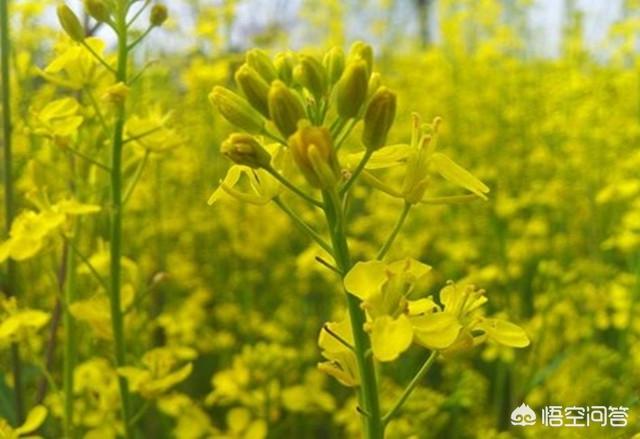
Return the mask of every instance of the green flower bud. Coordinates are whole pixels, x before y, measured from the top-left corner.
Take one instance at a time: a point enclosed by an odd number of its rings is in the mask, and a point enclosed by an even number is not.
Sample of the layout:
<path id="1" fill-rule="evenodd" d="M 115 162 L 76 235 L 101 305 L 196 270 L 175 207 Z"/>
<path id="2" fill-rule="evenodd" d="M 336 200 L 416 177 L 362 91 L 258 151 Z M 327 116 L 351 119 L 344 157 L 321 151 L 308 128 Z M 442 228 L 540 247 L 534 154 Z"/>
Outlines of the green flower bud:
<path id="1" fill-rule="evenodd" d="M 103 0 L 85 0 L 84 3 L 85 9 L 89 15 L 99 22 L 109 22 L 111 14 L 111 10 L 108 4 Z"/>
<path id="2" fill-rule="evenodd" d="M 356 118 L 367 97 L 368 83 L 367 66 L 363 60 L 356 60 L 349 63 L 344 73 L 336 85 L 335 89 L 337 110 L 339 115 L 343 118 Z"/>
<path id="3" fill-rule="evenodd" d="M 361 41 L 357 41 L 353 43 L 350 49 L 349 58 L 351 60 L 360 58 L 366 62 L 367 66 L 368 76 L 373 72 L 373 50 L 371 46 Z"/>
<path id="4" fill-rule="evenodd" d="M 327 77 L 324 68 L 320 62 L 313 57 L 306 55 L 302 55 L 299 63 L 294 70 L 294 80 L 304 87 L 318 100 L 325 94 L 327 86 Z"/>
<path id="5" fill-rule="evenodd" d="M 246 64 L 243 64 L 237 71 L 235 75 L 235 79 L 238 86 L 242 91 L 251 105 L 266 117 L 269 116 L 268 104 L 267 100 L 269 91 L 269 86 L 265 80 L 253 69 Z"/>
<path id="6" fill-rule="evenodd" d="M 160 26 L 167 20 L 168 16 L 168 12 L 166 6 L 161 4 L 157 4 L 152 7 L 150 14 L 150 25 L 156 27 Z"/>
<path id="7" fill-rule="evenodd" d="M 375 72 L 370 76 L 368 86 L 368 96 L 372 96 L 378 89 L 381 85 L 381 77 L 379 73 Z"/>
<path id="8" fill-rule="evenodd" d="M 306 121 L 301 123 L 296 133 L 289 138 L 289 146 L 293 159 L 309 183 L 314 187 L 321 189 L 328 189 L 335 186 L 338 181 L 340 173 L 335 151 L 332 145 L 332 141 L 329 131 L 326 127 L 320 127 L 310 126 Z"/>
<path id="9" fill-rule="evenodd" d="M 282 52 L 277 54 L 274 60 L 274 65 L 277 71 L 278 78 L 286 84 L 289 85 L 292 83 L 293 77 L 293 70 L 296 63 L 296 59 L 294 55 L 290 52 Z"/>
<path id="10" fill-rule="evenodd" d="M 229 90 L 220 86 L 216 86 L 210 94 L 209 99 L 212 104 L 216 106 L 225 119 L 234 125 L 251 133 L 259 133 L 263 131 L 265 120 L 263 116 L 249 104 L 246 100 Z"/>
<path id="11" fill-rule="evenodd" d="M 273 81 L 278 78 L 278 73 L 273 63 L 267 54 L 263 51 L 259 49 L 252 49 L 246 53 L 246 63 L 261 75 L 265 81 L 270 84 Z"/>
<path id="12" fill-rule="evenodd" d="M 270 117 L 283 136 L 287 138 L 297 130 L 298 121 L 306 117 L 304 108 L 300 100 L 282 81 L 276 80 L 271 85 L 268 96 L 268 105 Z"/>
<path id="13" fill-rule="evenodd" d="M 251 135 L 240 133 L 234 133 L 227 138 L 221 145 L 221 153 L 235 163 L 241 165 L 247 166 L 256 169 L 270 167 L 271 157 L 267 150 Z"/>
<path id="14" fill-rule="evenodd" d="M 63 29 L 71 39 L 77 42 L 82 42 L 85 38 L 85 33 L 84 28 L 77 17 L 71 9 L 67 5 L 63 4 L 57 7 L 57 15 L 60 23 Z"/>
<path id="15" fill-rule="evenodd" d="M 383 146 L 386 142 L 388 133 L 394 121 L 396 110 L 396 94 L 386 87 L 380 87 L 374 94 L 369 103 L 364 118 L 364 126 L 362 136 L 362 141 L 368 150 L 376 150 Z"/>
<path id="16" fill-rule="evenodd" d="M 339 47 L 335 47 L 328 51 L 325 55 L 323 62 L 324 67 L 327 73 L 328 80 L 330 85 L 334 85 L 340 78 L 343 73 L 345 66 L 345 58 L 343 50 Z"/>

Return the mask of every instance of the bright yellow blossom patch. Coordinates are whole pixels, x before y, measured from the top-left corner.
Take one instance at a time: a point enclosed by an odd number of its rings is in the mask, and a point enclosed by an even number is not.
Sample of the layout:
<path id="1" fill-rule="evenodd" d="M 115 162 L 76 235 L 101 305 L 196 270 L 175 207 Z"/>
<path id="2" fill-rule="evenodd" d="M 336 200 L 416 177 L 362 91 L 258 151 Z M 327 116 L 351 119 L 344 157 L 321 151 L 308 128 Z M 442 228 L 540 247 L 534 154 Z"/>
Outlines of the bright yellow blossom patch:
<path id="1" fill-rule="evenodd" d="M 60 53 L 44 69 L 38 72 L 46 79 L 57 85 L 74 90 L 78 90 L 85 86 L 93 83 L 100 78 L 104 71 L 92 54 L 84 47 L 76 43 L 68 40 L 59 43 L 57 50 Z M 85 39 L 85 43 L 98 54 L 102 56 L 105 46 L 104 41 L 98 38 L 91 37 Z"/>
<path id="2" fill-rule="evenodd" d="M 83 116 L 79 114 L 80 106 L 78 102 L 73 98 L 62 98 L 49 103 L 39 110 L 32 110 L 33 121 L 33 133 L 54 139 L 59 138 L 66 138 L 74 136 L 83 121 Z"/>
<path id="3" fill-rule="evenodd" d="M 169 127 L 169 122 L 172 116 L 172 112 L 166 113 L 162 113 L 158 108 L 154 108 L 145 115 L 132 115 L 127 121 L 125 128 L 125 132 L 128 140 L 133 142 L 138 147 L 150 152 L 159 153 L 165 152 L 175 148 L 182 144 L 183 140 L 176 130 Z"/>
<path id="4" fill-rule="evenodd" d="M 444 154 L 436 151 L 438 140 L 438 131 L 441 119 L 436 118 L 432 124 L 423 124 L 418 114 L 413 114 L 413 124 L 411 141 L 409 145 L 403 144 L 386 146 L 375 152 L 364 168 L 368 170 L 363 175 L 364 180 L 375 188 L 395 197 L 405 199 L 408 203 L 415 204 L 420 202 L 431 203 L 435 201 L 452 202 L 446 197 L 438 197 L 434 199 L 424 196 L 430 183 L 430 175 L 435 172 L 453 184 L 467 190 L 482 199 L 486 200 L 489 188 L 477 178 L 468 171 Z M 397 189 L 387 184 L 369 171 L 393 167 L 405 164 L 405 175 L 403 184 L 401 189 Z M 347 155 L 347 163 L 351 166 L 355 166 L 364 153 Z"/>
<path id="5" fill-rule="evenodd" d="M 0 317 L 0 347 L 8 346 L 11 342 L 16 342 L 31 335 L 31 333 L 40 329 L 49 321 L 50 317 L 49 313 L 38 310 L 26 308 L 18 308 L 15 297 L 7 298 L 0 297 L 0 303 L 2 310 Z"/>
<path id="6" fill-rule="evenodd" d="M 271 175 L 266 171 L 262 169 L 253 169 L 247 166 L 239 165 L 232 165 L 227 172 L 227 173 L 220 183 L 219 187 L 213 192 L 208 201 L 208 205 L 212 205 L 222 199 L 234 198 L 242 202 L 259 205 L 267 204 L 284 190 L 283 186 Z M 280 146 L 272 145 L 267 145 L 266 148 L 272 155 L 272 166 L 281 173 L 288 174 L 291 163 L 290 155 L 286 149 Z M 238 188 L 244 182 L 248 188 L 244 190 Z"/>
<path id="7" fill-rule="evenodd" d="M 0 263 L 9 258 L 19 261 L 31 258 L 38 254 L 50 240 L 73 216 L 91 214 L 100 211 L 100 206 L 82 204 L 72 199 L 65 199 L 58 203 L 48 207 L 40 212 L 26 211 L 17 216 L 12 224 L 9 239 L 0 244 Z"/>
<path id="8" fill-rule="evenodd" d="M 186 379 L 191 373 L 193 365 L 188 363 L 175 370 L 175 367 L 178 363 L 195 358 L 196 352 L 188 348 L 178 348 L 164 347 L 154 349 L 145 353 L 142 359 L 142 368 L 128 366 L 122 367 L 117 370 L 118 374 L 125 377 L 129 381 L 132 391 L 139 393 L 143 397 L 149 399 L 156 398 L 172 387 Z"/>
<path id="9" fill-rule="evenodd" d="M 14 428 L 11 427 L 6 420 L 0 418 L 0 438 L 5 439 L 17 439 L 23 437 L 27 437 L 33 439 L 37 439 L 41 437 L 32 435 L 31 433 L 35 432 L 44 422 L 47 418 L 48 412 L 47 408 L 42 405 L 38 405 L 30 410 L 24 423 L 18 427 Z"/>
<path id="10" fill-rule="evenodd" d="M 530 342 L 523 330 L 514 324 L 503 320 L 486 318 L 478 311 L 487 300 L 483 290 L 477 290 L 472 286 L 460 286 L 450 283 L 441 290 L 439 297 L 441 306 L 430 297 L 413 300 L 408 297 L 415 293 L 415 285 L 429 273 L 431 267 L 412 259 L 408 258 L 390 263 L 379 261 L 358 262 L 345 276 L 344 285 L 347 291 L 361 299 L 368 318 L 365 328 L 370 332 L 373 356 L 380 361 L 393 361 L 414 342 L 429 349 L 444 350 L 455 347 L 459 349 L 476 345 L 487 339 L 511 347 L 526 347 Z M 349 373 L 353 354 L 336 336 L 350 344 L 347 322 L 337 324 L 328 324 L 334 335 L 326 330 L 321 331 L 320 345 L 323 350 L 323 355 L 331 361 L 322 365 L 321 369 L 348 385 L 353 385 L 355 374 Z"/>
<path id="11" fill-rule="evenodd" d="M 327 329 L 324 329 L 320 332 L 318 344 L 322 350 L 322 354 L 328 361 L 318 364 L 319 369 L 335 378 L 344 385 L 350 387 L 357 386 L 360 380 L 355 355 L 351 350 L 332 335 L 330 331 L 344 341 L 352 345 L 353 341 L 350 322 L 347 318 L 339 322 L 331 322 L 326 324 Z"/>

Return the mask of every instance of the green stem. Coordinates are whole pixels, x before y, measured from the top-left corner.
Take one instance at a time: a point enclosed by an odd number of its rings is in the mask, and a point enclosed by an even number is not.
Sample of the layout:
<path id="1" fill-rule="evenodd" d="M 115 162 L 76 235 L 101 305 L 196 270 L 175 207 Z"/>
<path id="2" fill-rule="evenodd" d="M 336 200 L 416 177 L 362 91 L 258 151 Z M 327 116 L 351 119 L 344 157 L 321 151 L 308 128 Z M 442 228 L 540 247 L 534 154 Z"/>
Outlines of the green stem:
<path id="1" fill-rule="evenodd" d="M 11 118 L 10 69 L 9 63 L 11 53 L 8 4 L 9 0 L 0 0 L 0 55 L 1 59 L 3 126 L 4 160 L 4 167 L 5 229 L 8 236 L 14 217 L 14 197 L 12 165 L 12 122 Z M 14 380 L 14 391 L 17 426 L 24 421 L 24 410 L 22 380 L 22 371 L 19 348 L 17 343 L 11 343 L 11 361 Z M 6 288 L 8 295 L 16 295 L 17 285 L 16 263 L 11 259 L 7 260 Z"/>
<path id="2" fill-rule="evenodd" d="M 65 252 L 67 256 L 66 271 L 67 269 L 64 291 L 63 321 L 65 340 L 64 349 L 63 372 L 64 412 L 64 427 L 65 437 L 70 438 L 75 437 L 74 432 L 74 416 L 73 375 L 77 356 L 75 330 L 75 322 L 73 317 L 70 312 L 70 306 L 75 301 L 76 293 L 76 254 L 72 251 Z M 69 241 L 72 247 L 73 237 Z"/>
<path id="3" fill-rule="evenodd" d="M 452 204 L 459 204 L 479 200 L 480 198 L 475 195 L 459 195 L 455 196 L 447 196 L 426 198 L 422 199 L 419 203 L 431 205 Z"/>
<path id="4" fill-rule="evenodd" d="M 346 291 L 348 309 L 354 341 L 353 345 L 360 377 L 360 387 L 358 395 L 364 432 L 365 439 L 383 439 L 384 430 L 380 415 L 379 399 L 377 388 L 377 380 L 373 358 L 366 354 L 370 347 L 370 340 L 364 329 L 366 318 L 365 314 L 360 305 L 360 301 L 357 297 Z M 325 202 L 325 214 L 331 237 L 337 268 L 344 274 L 348 273 L 352 265 L 346 234 L 345 216 L 342 204 L 336 190 L 322 191 Z"/>
<path id="5" fill-rule="evenodd" d="M 94 110 L 103 130 L 105 134 L 109 132 L 109 128 L 105 118 L 95 97 L 93 93 L 90 88 L 91 87 L 87 87 L 84 89 Z"/>
<path id="6" fill-rule="evenodd" d="M 319 201 L 306 194 L 299 189 L 289 181 L 285 177 L 272 167 L 265 168 L 265 170 L 271 175 L 288 189 L 306 201 L 313 205 L 317 207 L 323 208 L 323 204 Z"/>
<path id="7" fill-rule="evenodd" d="M 133 178 L 126 191 L 124 195 L 122 202 L 125 206 L 132 195 L 142 175 L 144 169 L 148 161 L 149 151 L 146 151 L 144 157 L 139 163 L 135 171 Z"/>
<path id="8" fill-rule="evenodd" d="M 94 277 L 107 292 L 110 290 L 108 284 L 93 265 L 87 256 L 86 256 L 81 252 L 78 249 L 71 241 L 67 241 L 69 246 L 72 250 L 80 259 L 87 267 Z"/>
<path id="9" fill-rule="evenodd" d="M 339 137 L 335 143 L 334 147 L 337 152 L 348 137 L 358 121 L 358 119 L 350 119 L 349 124 L 348 122 L 347 130 Z"/>
<path id="10" fill-rule="evenodd" d="M 84 41 L 80 42 L 91 54 L 94 58 L 108 70 L 112 73 L 117 75 L 117 71 L 115 70 L 88 44 Z"/>
<path id="11" fill-rule="evenodd" d="M 142 418 L 147 411 L 150 406 L 150 401 L 146 400 L 135 415 L 131 418 L 129 422 L 131 427 L 135 426 Z"/>
<path id="12" fill-rule="evenodd" d="M 373 150 L 367 149 L 363 157 L 358 164 L 356 168 L 349 179 L 340 190 L 340 195 L 345 195 L 358 178 L 359 176 L 365 168 L 366 165 L 373 153 Z"/>
<path id="13" fill-rule="evenodd" d="M 312 228 L 301 218 L 292 210 L 277 197 L 276 196 L 273 200 L 276 205 L 284 212 L 304 231 L 321 247 L 330 254 L 332 254 L 332 249 L 330 245 L 323 239 L 321 235 Z"/>
<path id="14" fill-rule="evenodd" d="M 119 103 L 116 110 L 116 121 L 114 127 L 111 172 L 111 193 L 110 268 L 110 310 L 114 342 L 116 367 L 123 367 L 126 363 L 126 348 L 124 332 L 124 321 L 121 304 L 121 280 L 122 230 L 123 202 L 122 191 L 122 162 L 123 132 L 126 116 L 124 103 Z M 126 13 L 126 8 L 122 1 L 117 12 L 116 23 L 118 39 L 117 81 L 127 84 L 127 69 L 128 59 Z M 120 375 L 118 379 L 124 428 L 126 438 L 133 437 L 130 421 L 131 417 L 129 387 L 126 379 Z"/>
<path id="15" fill-rule="evenodd" d="M 156 60 L 151 60 L 146 63 L 129 81 L 129 85 L 131 86 L 139 80 L 148 68 L 152 65 L 158 61 Z"/>
<path id="16" fill-rule="evenodd" d="M 279 143 L 285 146 L 289 146 L 288 145 L 287 141 L 276 135 L 274 135 L 271 133 L 265 130 L 264 130 L 262 134 L 266 137 Z"/>
<path id="17" fill-rule="evenodd" d="M 65 149 L 71 153 L 88 162 L 107 172 L 111 171 L 109 167 L 98 161 L 93 159 L 80 151 L 74 148 L 67 146 Z"/>
<path id="18" fill-rule="evenodd" d="M 163 126 L 159 126 L 152 128 L 141 133 L 127 138 L 123 140 L 123 144 L 126 144 L 130 142 L 138 140 L 156 132 L 164 128 Z"/>
<path id="19" fill-rule="evenodd" d="M 325 324 L 323 328 L 324 332 L 325 331 L 340 343 L 347 348 L 352 351 L 355 352 L 355 348 L 344 339 L 338 334 L 331 330 L 327 323 Z"/>
<path id="20" fill-rule="evenodd" d="M 387 414 L 383 417 L 382 421 L 385 426 L 397 413 L 419 383 L 419 382 L 429 370 L 435 361 L 438 355 L 438 351 L 433 350 L 430 355 L 403 392 L 398 400 Z"/>
<path id="21" fill-rule="evenodd" d="M 129 27 L 137 20 L 147 7 L 151 4 L 151 0 L 145 0 L 145 2 L 133 16 L 127 23 L 127 27 Z"/>
<path id="22" fill-rule="evenodd" d="M 332 138 L 336 139 L 346 124 L 349 120 L 341 117 L 339 117 L 331 124 L 330 128 L 330 132 L 332 136 Z"/>
<path id="23" fill-rule="evenodd" d="M 403 225 L 412 206 L 412 203 L 405 202 L 403 209 L 400 216 L 397 221 L 391 233 L 379 251 L 376 257 L 377 260 L 382 260 L 390 249 Z"/>
<path id="24" fill-rule="evenodd" d="M 134 48 L 150 33 L 154 26 L 149 26 L 141 35 L 128 46 L 128 51 L 130 51 Z"/>

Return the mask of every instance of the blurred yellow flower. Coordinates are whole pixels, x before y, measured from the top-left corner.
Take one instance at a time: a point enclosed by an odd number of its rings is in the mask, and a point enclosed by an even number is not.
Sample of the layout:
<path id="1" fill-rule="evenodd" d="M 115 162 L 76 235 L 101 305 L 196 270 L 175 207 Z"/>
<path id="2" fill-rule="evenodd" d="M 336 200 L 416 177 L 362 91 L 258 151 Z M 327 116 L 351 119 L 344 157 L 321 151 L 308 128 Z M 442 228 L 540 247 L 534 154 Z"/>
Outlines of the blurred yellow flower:
<path id="1" fill-rule="evenodd" d="M 21 339 L 27 337 L 45 325 L 50 320 L 50 315 L 46 312 L 28 308 L 18 308 L 17 302 L 15 297 L 4 298 L 0 295 L 0 307 L 2 312 L 0 315 L 0 347 L 8 346 L 11 342 L 16 342 Z"/>
<path id="2" fill-rule="evenodd" d="M 189 348 L 169 347 L 162 347 L 153 349 L 145 353 L 142 358 L 142 367 L 125 366 L 117 369 L 118 374 L 124 377 L 129 381 L 132 391 L 138 393 L 143 397 L 149 399 L 156 398 L 175 385 L 185 380 L 191 373 L 193 367 L 192 363 L 188 363 L 176 370 L 173 368 L 180 362 L 193 359 L 198 355 L 195 351 Z"/>
<path id="3" fill-rule="evenodd" d="M 33 122 L 33 133 L 53 139 L 74 137 L 83 121 L 83 117 L 79 114 L 80 106 L 78 102 L 73 98 L 62 98 L 49 103 L 39 110 L 32 110 Z"/>
<path id="4" fill-rule="evenodd" d="M 284 189 L 282 185 L 268 172 L 263 169 L 254 169 L 250 167 L 242 165 L 232 165 L 220 183 L 219 187 L 215 190 L 208 200 L 208 204 L 211 205 L 225 198 L 234 198 L 239 201 L 252 204 L 263 205 L 269 203 L 272 199 L 280 194 Z M 288 174 L 290 167 L 291 160 L 289 152 L 281 146 L 271 145 L 266 145 L 266 149 L 270 153 L 272 158 L 271 163 L 274 169 L 283 174 Z M 243 190 L 237 189 L 246 178 L 248 185 L 248 190 Z"/>
<path id="5" fill-rule="evenodd" d="M 20 261 L 36 256 L 40 251 L 60 228 L 74 216 L 96 213 L 101 210 L 99 206 L 80 203 L 72 199 L 65 199 L 56 204 L 47 207 L 41 212 L 25 211 L 16 217 L 12 224 L 8 240 L 0 243 L 0 263 L 9 258 Z"/>
<path id="6" fill-rule="evenodd" d="M 28 437 L 32 439 L 37 439 L 41 437 L 32 435 L 44 422 L 46 419 L 48 412 L 47 408 L 42 405 L 38 405 L 29 411 L 29 412 L 25 421 L 20 427 L 12 428 L 6 420 L 0 418 L 0 438 L 5 439 L 17 439 L 21 437 Z"/>
<path id="7" fill-rule="evenodd" d="M 38 72 L 46 79 L 57 85 L 74 90 L 80 90 L 85 86 L 95 83 L 102 73 L 106 72 L 105 68 L 96 69 L 99 63 L 86 47 L 68 40 L 64 40 L 58 44 L 57 51 L 60 53 L 43 69 Z M 94 37 L 89 37 L 83 41 L 97 54 L 102 56 L 106 44 L 101 39 Z"/>

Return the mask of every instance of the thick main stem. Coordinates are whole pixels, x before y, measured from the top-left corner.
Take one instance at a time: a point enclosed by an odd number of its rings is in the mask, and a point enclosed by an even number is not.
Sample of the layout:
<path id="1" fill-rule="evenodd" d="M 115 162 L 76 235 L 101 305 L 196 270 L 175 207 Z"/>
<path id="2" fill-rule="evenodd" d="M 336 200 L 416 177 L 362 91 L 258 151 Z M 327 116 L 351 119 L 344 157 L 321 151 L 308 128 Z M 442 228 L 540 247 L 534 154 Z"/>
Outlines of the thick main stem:
<path id="1" fill-rule="evenodd" d="M 64 427 L 65 437 L 70 438 L 74 438 L 74 399 L 73 394 L 74 382 L 73 377 L 77 354 L 75 332 L 75 322 L 73 317 L 70 312 L 69 308 L 75 299 L 76 293 L 76 256 L 74 252 L 67 249 L 66 254 L 67 259 L 66 264 L 66 276 L 64 288 L 63 322 L 65 337 L 63 371 L 64 405 Z"/>
<path id="2" fill-rule="evenodd" d="M 364 325 L 366 321 L 365 313 L 360 306 L 360 299 L 346 291 L 347 302 L 354 342 L 355 355 L 360 376 L 359 402 L 363 410 L 364 437 L 368 439 L 382 439 L 384 434 L 381 418 L 375 368 L 372 356 L 366 354 L 370 349 L 370 343 L 369 338 L 364 329 Z M 346 234 L 344 211 L 337 191 L 323 193 L 325 204 L 325 213 L 330 232 L 337 268 L 344 275 L 349 271 L 352 265 Z"/>
<path id="3" fill-rule="evenodd" d="M 115 352 L 116 367 L 123 367 L 126 363 L 126 347 L 124 333 L 124 319 L 121 304 L 121 279 L 122 207 L 123 196 L 122 192 L 122 164 L 123 132 L 125 121 L 125 106 L 124 102 L 117 103 L 116 120 L 114 128 L 111 170 L 111 203 L 110 264 L 110 306 Z M 116 16 L 118 42 L 117 81 L 127 84 L 127 66 L 128 60 L 126 14 L 127 7 L 121 1 Z M 130 422 L 131 413 L 130 408 L 130 398 L 128 384 L 125 378 L 120 376 L 118 380 L 121 399 L 122 414 L 126 438 L 132 437 Z"/>
<path id="4" fill-rule="evenodd" d="M 9 65 L 10 59 L 10 40 L 8 0 L 0 0 L 0 39 L 2 91 L 4 162 L 5 216 L 5 224 L 7 236 L 10 230 L 14 216 L 14 195 L 12 175 L 12 125 L 11 118 L 10 71 Z M 22 382 L 22 372 L 19 348 L 16 342 L 11 344 L 11 355 L 12 371 L 14 379 L 14 387 L 16 418 L 18 426 L 24 421 L 24 408 Z M 14 260 L 8 259 L 7 266 L 6 288 L 8 295 L 16 295 L 16 268 Z"/>

